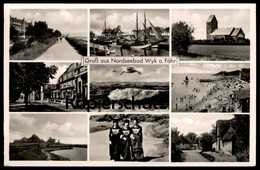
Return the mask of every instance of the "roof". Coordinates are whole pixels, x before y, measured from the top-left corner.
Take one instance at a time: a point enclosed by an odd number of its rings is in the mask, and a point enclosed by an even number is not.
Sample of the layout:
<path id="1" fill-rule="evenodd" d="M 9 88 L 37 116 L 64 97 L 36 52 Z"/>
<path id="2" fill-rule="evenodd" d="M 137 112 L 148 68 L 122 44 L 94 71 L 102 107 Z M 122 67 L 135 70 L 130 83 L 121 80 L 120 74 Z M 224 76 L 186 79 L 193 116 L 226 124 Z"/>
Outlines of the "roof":
<path id="1" fill-rule="evenodd" d="M 214 30 L 210 35 L 216 36 L 221 35 L 231 35 L 233 30 L 234 30 L 234 27 L 229 27 L 225 28 L 219 28 Z"/>
<path id="2" fill-rule="evenodd" d="M 229 129 L 222 138 L 222 141 L 228 141 L 232 140 L 236 132 L 231 126 Z"/>
<path id="3" fill-rule="evenodd" d="M 235 97 L 240 100 L 241 99 L 251 98 L 250 97 L 250 90 L 234 90 L 233 92 Z"/>
<path id="4" fill-rule="evenodd" d="M 237 36 L 238 35 L 241 30 L 243 35 L 244 33 L 243 31 L 242 28 L 235 28 L 232 33 L 231 36 Z"/>
<path id="5" fill-rule="evenodd" d="M 208 19 L 207 18 L 207 22 L 211 22 L 214 18 L 217 20 L 215 16 L 216 15 L 210 15 Z"/>
<path id="6" fill-rule="evenodd" d="M 217 132 L 217 136 L 219 137 L 223 137 L 230 127 L 230 125 L 233 119 L 229 120 L 217 120 L 216 124 Z"/>
<path id="7" fill-rule="evenodd" d="M 192 142 L 190 138 L 183 136 L 181 136 L 182 142 L 183 144 L 187 143 L 185 144 L 191 144 Z"/>

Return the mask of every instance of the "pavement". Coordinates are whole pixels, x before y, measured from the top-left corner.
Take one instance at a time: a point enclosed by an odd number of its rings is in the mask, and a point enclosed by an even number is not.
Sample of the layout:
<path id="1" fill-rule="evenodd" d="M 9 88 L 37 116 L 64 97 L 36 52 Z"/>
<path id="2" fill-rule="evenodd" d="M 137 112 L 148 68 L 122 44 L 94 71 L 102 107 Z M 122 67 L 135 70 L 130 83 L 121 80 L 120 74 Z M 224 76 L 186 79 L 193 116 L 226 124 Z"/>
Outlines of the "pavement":
<path id="1" fill-rule="evenodd" d="M 201 155 L 198 153 L 202 151 L 197 149 L 195 150 L 183 150 L 184 154 L 183 152 L 184 158 L 184 162 L 209 162 L 209 160 L 205 158 Z"/>
<path id="2" fill-rule="evenodd" d="M 87 112 L 87 110 L 86 109 L 82 109 L 76 108 L 78 109 L 73 109 L 71 105 L 69 103 L 69 107 L 67 110 L 65 104 L 56 103 L 43 101 L 33 101 L 35 102 L 30 102 L 27 109 L 26 110 L 25 103 L 21 102 L 17 102 L 12 104 L 10 104 L 10 112 L 22 112 L 29 111 L 34 112 L 32 111 L 39 112 Z"/>
<path id="3" fill-rule="evenodd" d="M 60 42 L 57 42 L 52 46 L 45 52 L 36 59 L 37 60 L 81 60 L 82 56 L 69 44 L 67 40 L 63 38 L 64 39 Z"/>

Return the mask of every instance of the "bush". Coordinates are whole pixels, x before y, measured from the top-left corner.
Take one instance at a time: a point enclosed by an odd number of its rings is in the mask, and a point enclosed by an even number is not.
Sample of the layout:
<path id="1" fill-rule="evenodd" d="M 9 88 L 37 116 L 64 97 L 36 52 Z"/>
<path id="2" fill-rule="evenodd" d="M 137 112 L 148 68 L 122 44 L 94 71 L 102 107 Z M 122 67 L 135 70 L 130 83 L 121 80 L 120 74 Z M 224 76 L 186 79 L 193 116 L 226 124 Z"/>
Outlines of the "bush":
<path id="1" fill-rule="evenodd" d="M 31 37 L 27 40 L 27 45 L 30 46 L 31 46 L 31 45 L 34 41 L 34 39 L 35 38 Z"/>
<path id="2" fill-rule="evenodd" d="M 183 153 L 181 149 L 176 146 L 176 145 L 172 143 L 171 154 L 171 162 L 182 162 L 183 161 L 182 154 Z"/>
<path id="3" fill-rule="evenodd" d="M 243 151 L 245 152 L 240 152 L 236 154 L 237 160 L 237 161 L 242 162 L 249 162 L 249 151 Z"/>
<path id="4" fill-rule="evenodd" d="M 12 47 L 10 50 L 10 53 L 11 55 L 16 53 L 28 47 L 27 46 L 24 42 L 16 42 Z"/>
<path id="5" fill-rule="evenodd" d="M 192 33 L 194 32 L 194 28 L 191 26 L 190 26 L 185 22 L 179 21 L 181 22 L 177 22 L 172 25 L 172 48 L 173 54 L 180 54 L 178 55 L 186 54 L 188 53 L 188 49 L 192 42 L 194 38 L 193 39 Z"/>

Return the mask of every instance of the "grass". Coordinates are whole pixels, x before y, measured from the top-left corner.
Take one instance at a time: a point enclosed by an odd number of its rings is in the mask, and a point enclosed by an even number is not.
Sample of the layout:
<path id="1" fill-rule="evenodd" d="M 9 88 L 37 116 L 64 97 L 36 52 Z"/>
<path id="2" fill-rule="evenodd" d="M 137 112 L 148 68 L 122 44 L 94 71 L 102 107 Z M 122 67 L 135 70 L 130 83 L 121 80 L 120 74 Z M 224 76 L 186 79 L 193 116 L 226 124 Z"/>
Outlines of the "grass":
<path id="1" fill-rule="evenodd" d="M 56 43 L 56 38 L 52 38 L 47 40 L 43 43 L 35 42 L 31 47 L 27 48 L 16 53 L 17 54 L 10 55 L 10 60 L 31 60 L 35 59 L 45 52 L 46 50 Z"/>
<path id="2" fill-rule="evenodd" d="M 79 53 L 80 54 L 83 56 L 87 56 L 87 41 L 83 40 L 78 38 L 66 37 L 66 39 L 69 43 L 71 45 L 76 49 Z"/>
<path id="3" fill-rule="evenodd" d="M 10 154 L 10 160 L 46 160 L 47 158 L 47 157 L 43 152 L 42 153 L 40 148 L 30 148 L 32 149 L 28 149 L 21 152 L 16 153 L 12 152 Z"/>
<path id="4" fill-rule="evenodd" d="M 247 61 L 250 60 L 250 46 L 246 46 L 242 45 L 243 46 L 235 45 L 192 45 L 189 47 L 188 54 L 186 55 L 180 55 L 179 57 L 183 60 L 192 60 L 190 59 L 199 60 L 210 60 L 214 61 L 225 60 Z"/>
<path id="5" fill-rule="evenodd" d="M 90 133 L 92 133 L 105 130 L 109 129 L 112 125 L 112 122 L 101 121 L 103 122 L 90 121 Z"/>

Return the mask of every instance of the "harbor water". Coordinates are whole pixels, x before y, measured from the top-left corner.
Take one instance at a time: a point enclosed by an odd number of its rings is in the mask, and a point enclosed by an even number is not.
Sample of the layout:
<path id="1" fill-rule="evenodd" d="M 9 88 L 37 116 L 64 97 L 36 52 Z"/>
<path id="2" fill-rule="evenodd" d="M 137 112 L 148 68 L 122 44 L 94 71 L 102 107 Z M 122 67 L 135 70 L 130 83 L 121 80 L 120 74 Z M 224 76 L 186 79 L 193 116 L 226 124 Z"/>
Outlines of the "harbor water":
<path id="1" fill-rule="evenodd" d="M 52 151 L 51 153 L 65 157 L 71 160 L 72 161 L 86 161 L 87 159 L 87 148 L 80 148 L 74 147 L 73 149 L 63 150 Z"/>
<path id="2" fill-rule="evenodd" d="M 147 50 L 141 49 L 122 49 L 122 52 L 120 48 L 121 47 L 116 46 L 112 47 L 107 47 L 107 46 L 105 47 L 106 49 L 108 48 L 110 52 L 111 53 L 107 56 L 169 56 L 169 50 L 165 49 L 153 48 L 145 49 Z M 101 46 L 103 46 L 104 47 L 103 45 L 95 44 L 94 45 L 97 48 Z M 92 42 L 90 46 L 91 47 L 93 47 L 93 44 Z M 93 55 L 96 55 L 92 53 L 90 53 Z"/>

